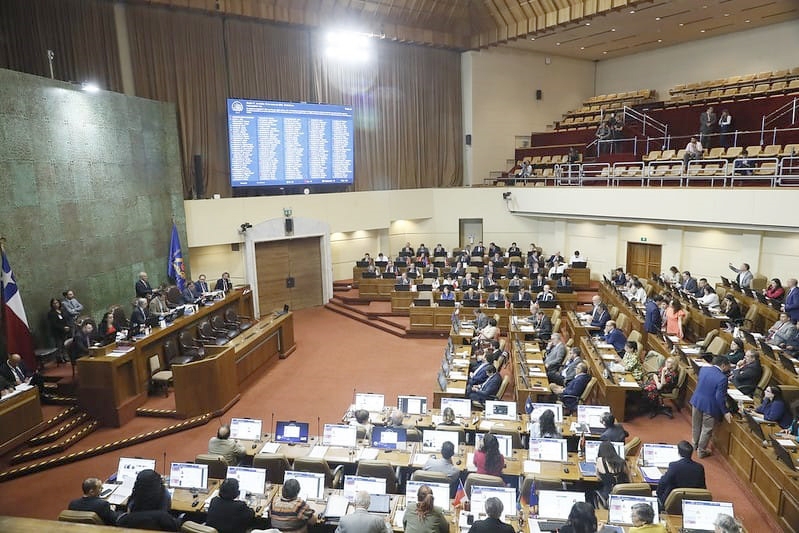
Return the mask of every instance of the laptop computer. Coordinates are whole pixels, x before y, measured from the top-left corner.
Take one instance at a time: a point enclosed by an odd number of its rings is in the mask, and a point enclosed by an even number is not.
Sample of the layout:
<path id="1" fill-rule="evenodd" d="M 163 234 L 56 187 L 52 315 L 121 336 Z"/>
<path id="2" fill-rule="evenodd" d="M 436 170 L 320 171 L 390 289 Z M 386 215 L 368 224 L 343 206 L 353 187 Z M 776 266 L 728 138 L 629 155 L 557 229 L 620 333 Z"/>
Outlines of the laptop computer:
<path id="1" fill-rule="evenodd" d="M 406 484 L 406 504 L 416 503 L 418 491 L 421 486 L 426 485 L 432 489 L 435 506 L 440 508 L 445 512 L 450 511 L 450 487 L 448 483 L 425 482 L 409 480 Z"/>
<path id="2" fill-rule="evenodd" d="M 390 496 L 386 494 L 386 479 L 373 477 L 361 476 L 352 476 L 344 475 L 343 496 L 353 502 L 357 492 L 364 491 L 369 492 L 371 501 L 368 511 L 379 513 L 388 513 L 390 508 Z"/>
<path id="3" fill-rule="evenodd" d="M 239 498 L 242 499 L 246 498 L 247 494 L 256 495 L 263 495 L 265 491 L 266 475 L 266 469 L 261 468 L 228 466 L 226 478 L 234 478 L 238 480 L 240 492 Z"/>
<path id="4" fill-rule="evenodd" d="M 516 421 L 517 417 L 516 406 L 516 402 L 493 400 L 487 400 L 485 403 L 484 417 L 490 419 Z"/>
<path id="5" fill-rule="evenodd" d="M 262 429 L 262 420 L 246 418 L 232 418 L 230 425 L 230 437 L 237 440 L 248 440 L 255 441 L 260 440 Z"/>
<path id="6" fill-rule="evenodd" d="M 690 500 L 683 500 L 682 504 L 683 526 L 682 531 L 686 533 L 710 533 L 715 531 L 715 527 L 714 523 L 719 514 L 725 514 L 730 516 L 734 516 L 733 504 L 729 502 L 701 501 Z"/>
<path id="7" fill-rule="evenodd" d="M 517 502 L 516 489 L 511 487 L 493 487 L 476 485 L 472 487 L 470 502 L 470 509 L 472 513 L 478 517 L 485 514 L 485 503 L 488 498 L 494 497 L 499 499 L 503 505 L 503 514 L 508 515 L 515 515 Z"/>
<path id="8" fill-rule="evenodd" d="M 643 466 L 651 466 L 665 468 L 672 462 L 678 461 L 680 458 L 676 445 L 653 443 L 644 443 L 642 447 L 641 455 L 643 459 Z"/>
<path id="9" fill-rule="evenodd" d="M 562 491 L 540 490 L 538 496 L 538 526 L 541 531 L 555 531 L 565 525 L 572 507 L 576 502 L 585 502 L 585 495 L 583 492 L 569 491 Z"/>
<path id="10" fill-rule="evenodd" d="M 533 460 L 542 461 L 564 462 L 567 461 L 568 456 L 566 439 L 541 438 L 537 439 L 530 439 L 529 446 L 529 459 Z"/>
<path id="11" fill-rule="evenodd" d="M 172 463 L 170 467 L 169 486 L 172 488 L 179 488 L 194 491 L 205 492 L 208 488 L 208 465 L 204 464 L 190 463 Z"/>
<path id="12" fill-rule="evenodd" d="M 612 524 L 625 525 L 629 526 L 633 524 L 632 517 L 632 510 L 633 506 L 643 503 L 650 505 L 654 512 L 655 517 L 659 517 L 659 506 L 658 499 L 654 497 L 614 494 L 611 494 L 609 498 L 608 509 L 608 522 Z"/>
<path id="13" fill-rule="evenodd" d="M 300 485 L 300 496 L 305 500 L 311 499 L 314 500 L 323 500 L 325 496 L 325 474 L 312 472 L 291 471 L 287 470 L 284 474 L 284 483 L 289 479 L 296 479 Z M 229 466 L 228 471 L 231 471 Z"/>
<path id="14" fill-rule="evenodd" d="M 578 405 L 578 424 L 587 427 L 592 434 L 601 434 L 605 428 L 601 421 L 603 414 L 611 412 L 610 406 L 600 405 Z"/>

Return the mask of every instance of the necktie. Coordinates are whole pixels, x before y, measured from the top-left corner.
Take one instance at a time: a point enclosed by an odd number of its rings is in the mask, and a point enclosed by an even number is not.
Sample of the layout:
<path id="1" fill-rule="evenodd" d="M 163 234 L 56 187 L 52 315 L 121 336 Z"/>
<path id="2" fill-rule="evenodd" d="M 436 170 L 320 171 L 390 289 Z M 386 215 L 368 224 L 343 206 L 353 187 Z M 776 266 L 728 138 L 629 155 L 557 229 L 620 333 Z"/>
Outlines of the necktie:
<path id="1" fill-rule="evenodd" d="M 18 382 L 20 383 L 24 382 L 25 378 L 25 377 L 20 368 L 17 366 L 14 370 L 17 377 Z"/>

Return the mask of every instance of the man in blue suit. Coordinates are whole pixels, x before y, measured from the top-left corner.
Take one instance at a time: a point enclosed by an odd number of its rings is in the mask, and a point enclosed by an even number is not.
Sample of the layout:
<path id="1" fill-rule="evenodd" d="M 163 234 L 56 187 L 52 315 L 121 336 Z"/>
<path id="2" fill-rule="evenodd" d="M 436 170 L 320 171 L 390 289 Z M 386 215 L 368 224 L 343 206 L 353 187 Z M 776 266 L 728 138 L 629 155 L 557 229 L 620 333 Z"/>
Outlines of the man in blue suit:
<path id="1" fill-rule="evenodd" d="M 590 326 L 593 328 L 598 328 L 603 331 L 607 322 L 611 319 L 610 315 L 606 305 L 604 303 L 600 302 L 595 308 L 592 313 Z"/>
<path id="2" fill-rule="evenodd" d="M 700 464 L 692 460 L 693 446 L 688 442 L 683 440 L 677 444 L 677 448 L 680 459 L 670 463 L 668 468 L 659 481 L 657 489 L 657 496 L 661 506 L 664 506 L 666 499 L 673 489 L 678 488 L 691 488 L 706 489 L 706 483 L 704 467 Z"/>
<path id="3" fill-rule="evenodd" d="M 660 310 L 660 303 L 663 299 L 662 295 L 656 294 L 651 298 L 647 298 L 645 305 L 645 315 L 644 328 L 646 332 L 654 334 L 660 334 L 662 323 L 662 318 Z"/>
<path id="4" fill-rule="evenodd" d="M 625 349 L 626 339 L 624 332 L 617 328 L 615 321 L 611 320 L 606 323 L 605 330 L 605 334 L 603 338 L 604 341 L 609 344 L 620 354 L 624 353 Z"/>
<path id="5" fill-rule="evenodd" d="M 786 296 L 784 306 L 784 311 L 790 316 L 791 320 L 795 322 L 799 320 L 799 287 L 797 287 L 797 279 L 789 279 L 786 283 Z"/>
<path id="6" fill-rule="evenodd" d="M 474 385 L 481 385 L 489 378 L 488 369 L 490 367 L 494 367 L 494 362 L 496 359 L 493 349 L 486 348 L 485 355 L 478 354 L 478 360 L 483 359 L 474 371 L 468 381 L 467 388 L 470 388 Z"/>
<path id="7" fill-rule="evenodd" d="M 577 364 L 575 377 L 564 387 L 553 383 L 550 386 L 550 390 L 555 393 L 569 412 L 575 411 L 580 397 L 591 379 L 591 375 L 588 372 L 588 368 L 585 362 Z"/>
<path id="8" fill-rule="evenodd" d="M 683 282 L 681 286 L 682 290 L 689 293 L 694 294 L 696 293 L 698 286 L 697 280 L 691 276 L 690 271 L 683 271 Z"/>
<path id="9" fill-rule="evenodd" d="M 484 404 L 486 400 L 495 399 L 496 395 L 498 392 L 503 378 L 497 372 L 493 364 L 487 366 L 486 370 L 488 377 L 482 385 L 473 385 L 469 394 L 469 398 L 473 401 L 478 401 Z"/>
<path id="10" fill-rule="evenodd" d="M 712 365 L 700 369 L 697 385 L 690 401 L 692 408 L 692 435 L 695 448 L 700 459 L 708 456 L 712 453 L 707 449 L 707 445 L 710 440 L 715 424 L 723 418 L 729 423 L 733 420 L 726 406 L 726 398 L 728 381 L 727 374 L 730 370 L 730 363 L 726 356 L 717 356 L 712 360 Z"/>

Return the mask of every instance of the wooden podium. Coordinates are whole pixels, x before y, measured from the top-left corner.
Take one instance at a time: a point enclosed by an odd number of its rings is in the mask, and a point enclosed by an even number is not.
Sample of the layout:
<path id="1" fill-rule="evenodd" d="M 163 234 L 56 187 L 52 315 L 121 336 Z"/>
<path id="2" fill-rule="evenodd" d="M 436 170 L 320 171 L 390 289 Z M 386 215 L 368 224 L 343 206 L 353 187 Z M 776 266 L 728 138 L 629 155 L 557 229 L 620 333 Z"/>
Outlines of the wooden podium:
<path id="1" fill-rule="evenodd" d="M 186 418 L 210 412 L 224 411 L 239 398 L 234 349 L 227 347 L 210 347 L 206 348 L 207 356 L 201 360 L 172 367 L 176 410 L 177 415 L 181 418 Z"/>

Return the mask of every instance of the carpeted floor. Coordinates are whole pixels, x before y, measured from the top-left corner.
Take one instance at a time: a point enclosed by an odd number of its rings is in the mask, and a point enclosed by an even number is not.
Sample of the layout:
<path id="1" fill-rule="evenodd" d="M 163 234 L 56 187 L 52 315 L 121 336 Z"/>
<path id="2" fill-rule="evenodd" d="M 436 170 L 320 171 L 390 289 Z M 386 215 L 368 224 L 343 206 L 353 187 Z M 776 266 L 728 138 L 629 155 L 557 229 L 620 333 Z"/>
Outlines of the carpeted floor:
<path id="1" fill-rule="evenodd" d="M 351 402 L 355 391 L 385 393 L 387 403 L 392 403 L 398 394 L 417 394 L 432 397 L 435 369 L 439 365 L 445 344 L 444 339 L 403 339 L 359 323 L 331 311 L 319 307 L 295 312 L 295 334 L 297 349 L 288 359 L 280 361 L 250 382 L 241 399 L 224 417 L 251 417 L 263 419 L 266 427 L 273 419 L 309 421 L 313 428 L 318 420 L 322 423 L 337 421 Z M 59 467 L 4 483 L 0 487 L 0 514 L 54 519 L 70 499 L 79 497 L 81 481 L 88 476 L 106 477 L 115 470 L 119 455 L 157 458 L 158 470 L 164 469 L 164 455 L 167 462 L 192 460 L 195 455 L 206 451 L 208 438 L 215 433 L 218 420 L 208 425 L 76 463 Z M 741 484 L 723 459 L 714 456 L 704 460 L 710 489 L 717 500 L 734 501 L 736 513 L 749 531 L 780 531 L 748 489 Z M 690 413 L 685 410 L 671 421 L 662 416 L 652 420 L 642 417 L 624 424 L 630 433 L 641 437 L 644 442 L 676 442 L 690 435 Z M 81 448 L 169 425 L 173 420 L 138 417 L 119 430 L 104 429 L 94 433 L 77 446 Z M 149 400 L 147 407 L 170 407 L 172 395 L 166 399 L 155 397 Z M 58 409 L 47 407 L 45 416 L 51 416 Z"/>

